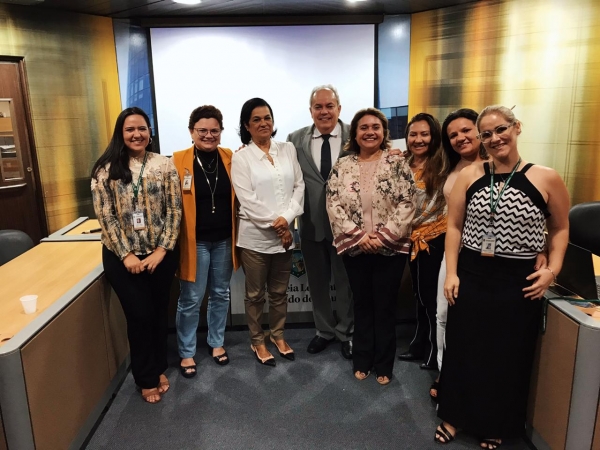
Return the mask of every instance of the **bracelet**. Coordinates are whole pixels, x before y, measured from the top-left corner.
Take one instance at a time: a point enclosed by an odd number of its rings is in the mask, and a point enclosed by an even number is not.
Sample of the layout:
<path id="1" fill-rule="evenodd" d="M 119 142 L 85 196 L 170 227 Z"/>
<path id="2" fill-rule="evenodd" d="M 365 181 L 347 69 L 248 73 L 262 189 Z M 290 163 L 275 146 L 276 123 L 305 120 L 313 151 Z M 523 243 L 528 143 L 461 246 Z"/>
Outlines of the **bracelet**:
<path id="1" fill-rule="evenodd" d="M 553 275 L 554 279 L 554 283 L 556 283 L 557 278 L 555 274 L 551 268 L 550 267 L 546 267 L 547 270 Z"/>

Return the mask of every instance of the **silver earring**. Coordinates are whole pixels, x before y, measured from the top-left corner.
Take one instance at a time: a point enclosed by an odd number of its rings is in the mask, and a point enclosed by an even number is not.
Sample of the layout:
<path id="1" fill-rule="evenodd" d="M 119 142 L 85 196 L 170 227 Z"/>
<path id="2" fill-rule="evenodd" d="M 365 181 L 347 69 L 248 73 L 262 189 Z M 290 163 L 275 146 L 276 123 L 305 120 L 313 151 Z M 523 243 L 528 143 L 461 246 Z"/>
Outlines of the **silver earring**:
<path id="1" fill-rule="evenodd" d="M 151 144 L 153 140 L 152 139 L 150 136 L 149 141 L 149 146 Z"/>

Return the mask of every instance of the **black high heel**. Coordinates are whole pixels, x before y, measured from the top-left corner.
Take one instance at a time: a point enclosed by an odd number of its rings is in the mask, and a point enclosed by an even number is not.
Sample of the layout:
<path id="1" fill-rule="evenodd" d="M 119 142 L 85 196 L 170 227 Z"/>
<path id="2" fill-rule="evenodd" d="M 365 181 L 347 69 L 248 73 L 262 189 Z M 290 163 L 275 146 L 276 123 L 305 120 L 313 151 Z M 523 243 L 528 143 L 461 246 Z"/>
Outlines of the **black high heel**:
<path id="1" fill-rule="evenodd" d="M 282 352 L 279 348 L 279 347 L 275 339 L 271 336 L 270 337 L 270 341 L 276 346 L 280 356 L 290 361 L 295 361 L 295 356 L 294 352 L 290 347 L 290 350 L 286 352 Z"/>
<path id="2" fill-rule="evenodd" d="M 259 356 L 256 348 L 252 345 L 251 346 L 251 350 L 253 351 L 258 362 L 266 366 L 274 367 L 277 365 L 273 356 L 271 356 L 265 359 L 263 359 Z"/>

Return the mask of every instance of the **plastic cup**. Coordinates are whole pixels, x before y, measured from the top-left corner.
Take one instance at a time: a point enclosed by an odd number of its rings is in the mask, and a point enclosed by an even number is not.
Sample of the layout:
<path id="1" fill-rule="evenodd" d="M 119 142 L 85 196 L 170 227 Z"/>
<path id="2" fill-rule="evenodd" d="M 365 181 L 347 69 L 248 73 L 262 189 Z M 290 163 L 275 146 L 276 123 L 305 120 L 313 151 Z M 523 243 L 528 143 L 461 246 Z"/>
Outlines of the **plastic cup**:
<path id="1" fill-rule="evenodd" d="M 37 300 L 38 296 L 36 295 L 26 295 L 22 297 L 21 296 L 20 300 L 24 310 L 25 314 L 32 314 L 36 312 L 37 306 Z"/>

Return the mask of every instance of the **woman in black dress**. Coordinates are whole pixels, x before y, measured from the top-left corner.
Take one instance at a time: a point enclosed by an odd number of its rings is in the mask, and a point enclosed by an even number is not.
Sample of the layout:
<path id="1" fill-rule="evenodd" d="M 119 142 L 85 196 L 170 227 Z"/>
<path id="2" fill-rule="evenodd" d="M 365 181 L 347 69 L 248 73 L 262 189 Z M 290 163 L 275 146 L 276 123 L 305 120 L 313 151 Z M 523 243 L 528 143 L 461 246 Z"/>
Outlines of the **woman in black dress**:
<path id="1" fill-rule="evenodd" d="M 451 442 L 458 428 L 481 437 L 481 448 L 495 449 L 502 443 L 501 439 L 523 436 L 529 382 L 541 313 L 541 297 L 560 271 L 568 240 L 569 197 L 563 181 L 554 169 L 526 163 L 519 154 L 517 142 L 522 126 L 510 109 L 502 106 L 489 106 L 480 113 L 477 123 L 480 139 L 491 157 L 491 161 L 470 165 L 461 171 L 450 196 L 447 234 L 445 247 L 447 267 L 444 293 L 450 304 L 446 334 L 446 349 L 440 382 L 438 415 L 443 421 L 436 430 L 435 440 L 440 443 Z M 547 244 L 548 265 L 538 270 L 534 269 L 536 256 Z M 546 227 L 548 232 L 546 244 L 544 233 Z"/>

